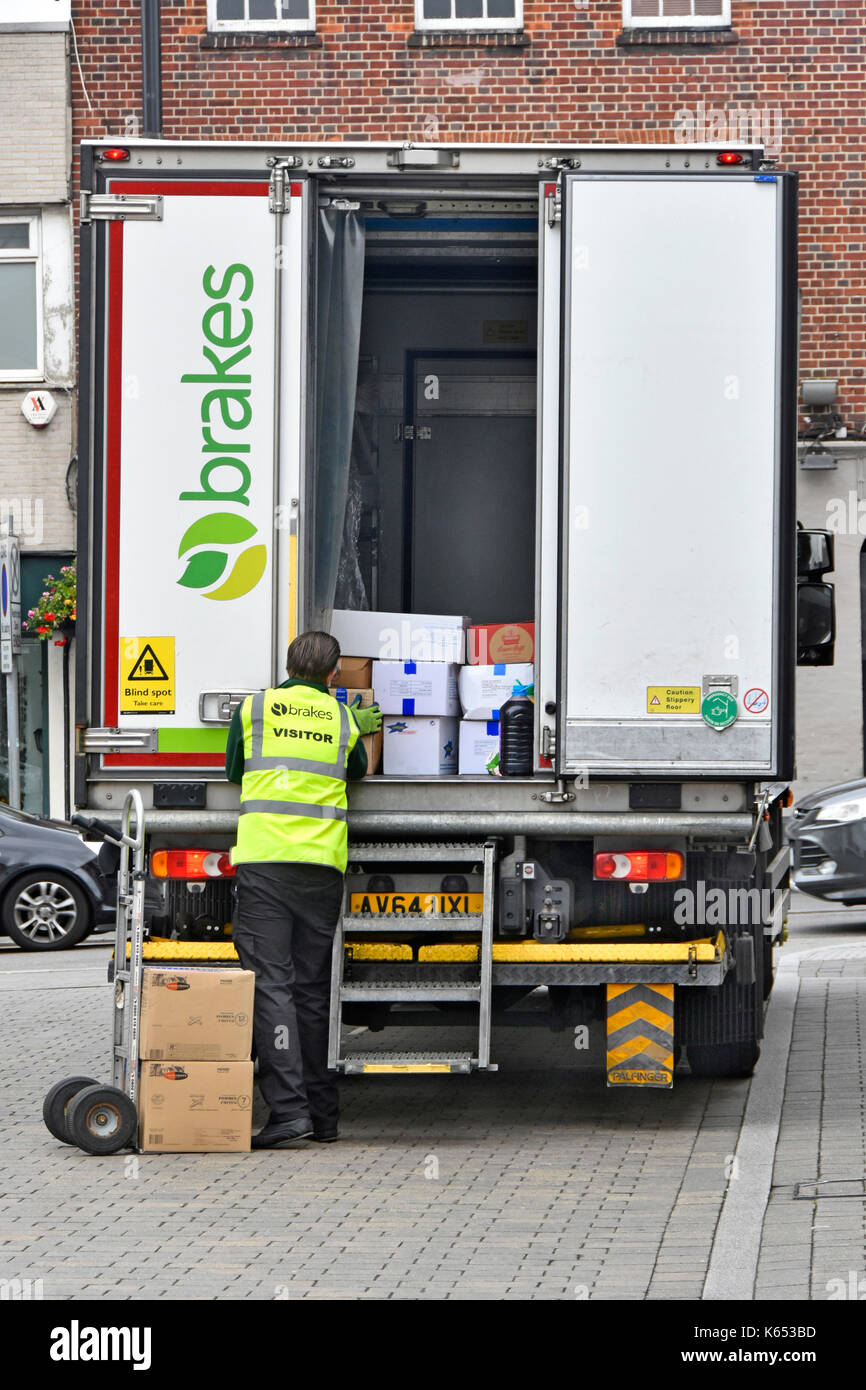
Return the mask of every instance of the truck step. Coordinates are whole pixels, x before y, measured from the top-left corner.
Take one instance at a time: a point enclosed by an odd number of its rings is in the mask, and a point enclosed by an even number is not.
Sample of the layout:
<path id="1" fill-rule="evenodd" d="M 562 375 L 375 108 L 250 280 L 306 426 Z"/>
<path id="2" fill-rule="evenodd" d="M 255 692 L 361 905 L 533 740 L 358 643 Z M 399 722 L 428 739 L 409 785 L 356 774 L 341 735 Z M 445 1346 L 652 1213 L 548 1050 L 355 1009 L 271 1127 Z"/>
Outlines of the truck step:
<path id="1" fill-rule="evenodd" d="M 383 1050 L 353 1053 L 342 1059 L 340 1066 L 348 1074 L 409 1073 L 468 1073 L 478 1068 L 478 1059 L 469 1051 L 456 1050 L 437 1052 L 391 1052 Z M 489 1066 L 487 1070 L 495 1070 L 495 1066 Z"/>
<path id="2" fill-rule="evenodd" d="M 402 985 L 395 981 L 374 981 L 342 984 L 340 994 L 341 1000 L 355 1002 L 374 1000 L 384 1002 L 478 1002 L 480 998 L 480 985 L 453 985 L 446 981 L 438 981 L 422 984 Z"/>
<path id="3" fill-rule="evenodd" d="M 449 914 L 397 913 L 383 916 L 368 914 L 352 914 L 344 916 L 342 920 L 343 931 L 347 934 L 373 932 L 386 932 L 396 936 L 403 932 L 458 933 L 480 933 L 482 929 L 482 916 L 474 914 Z"/>
<path id="4" fill-rule="evenodd" d="M 348 849 L 348 862 L 445 862 L 449 861 L 482 862 L 484 858 L 484 843 L 425 843 L 411 842 L 363 844 L 350 842 Z"/>

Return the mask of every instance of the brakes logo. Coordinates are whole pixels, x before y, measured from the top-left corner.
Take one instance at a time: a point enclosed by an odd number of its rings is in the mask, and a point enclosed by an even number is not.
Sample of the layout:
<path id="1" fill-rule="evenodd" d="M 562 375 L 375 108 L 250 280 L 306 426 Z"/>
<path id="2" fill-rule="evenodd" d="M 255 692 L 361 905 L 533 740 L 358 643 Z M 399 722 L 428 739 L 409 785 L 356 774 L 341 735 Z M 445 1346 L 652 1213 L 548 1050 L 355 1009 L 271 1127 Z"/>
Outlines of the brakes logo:
<path id="1" fill-rule="evenodd" d="M 254 281 L 251 269 L 242 263 L 232 263 L 216 283 L 217 271 L 209 265 L 201 279 L 204 292 L 211 301 L 202 316 L 203 354 L 210 371 L 183 374 L 181 382 L 204 387 L 199 409 L 204 460 L 200 470 L 199 490 L 180 492 L 179 500 L 207 505 L 211 510 L 188 526 L 180 540 L 178 558 L 186 563 L 177 583 L 215 601 L 233 601 L 251 592 L 261 580 L 267 565 L 267 547 L 264 543 L 249 544 L 258 533 L 256 527 L 243 512 L 227 511 L 225 507 L 249 508 L 252 473 L 250 462 L 251 445 L 247 432 L 252 422 L 250 371 L 238 370 L 252 354 L 253 313 L 245 305 L 252 295 Z"/>
<path id="2" fill-rule="evenodd" d="M 204 597 L 223 601 L 235 599 L 251 591 L 263 576 L 268 552 L 264 544 L 257 544 L 240 549 L 241 545 L 257 534 L 256 529 L 247 518 L 229 513 L 212 513 L 201 518 L 188 528 L 181 540 L 178 553 L 180 559 L 191 551 L 195 551 L 187 561 L 186 568 L 178 583 L 185 587 L 202 590 Z M 223 576 L 232 557 L 234 562 L 224 581 Z"/>
<path id="3" fill-rule="evenodd" d="M 287 705 L 281 702 L 273 702 L 270 707 L 272 714 L 279 717 L 291 716 L 305 718 L 325 719 L 331 721 L 331 713 L 327 710 L 301 706 Z"/>

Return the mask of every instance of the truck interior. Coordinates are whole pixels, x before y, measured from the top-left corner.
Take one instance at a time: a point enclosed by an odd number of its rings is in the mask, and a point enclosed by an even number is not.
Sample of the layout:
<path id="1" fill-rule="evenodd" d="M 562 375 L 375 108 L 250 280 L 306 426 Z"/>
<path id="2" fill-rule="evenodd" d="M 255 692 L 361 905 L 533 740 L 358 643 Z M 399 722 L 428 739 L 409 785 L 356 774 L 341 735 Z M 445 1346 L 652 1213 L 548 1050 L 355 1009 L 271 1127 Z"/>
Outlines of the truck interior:
<path id="1" fill-rule="evenodd" d="M 321 210 L 319 235 L 317 488 L 314 605 L 317 612 L 331 608 L 467 615 L 471 623 L 533 621 L 535 586 L 537 219 L 532 205 L 439 205 L 382 199 L 350 214 Z"/>

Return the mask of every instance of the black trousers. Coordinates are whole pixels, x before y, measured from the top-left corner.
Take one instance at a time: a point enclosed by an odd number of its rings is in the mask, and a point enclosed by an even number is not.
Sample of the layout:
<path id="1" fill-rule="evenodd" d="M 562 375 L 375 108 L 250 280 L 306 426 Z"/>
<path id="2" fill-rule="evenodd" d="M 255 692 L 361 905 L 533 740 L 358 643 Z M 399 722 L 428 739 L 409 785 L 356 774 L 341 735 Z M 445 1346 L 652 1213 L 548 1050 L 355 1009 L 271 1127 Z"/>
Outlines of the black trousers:
<path id="1" fill-rule="evenodd" d="M 259 1066 L 258 1081 L 273 1123 L 302 1119 L 315 1121 L 318 1128 L 335 1128 L 338 1116 L 338 1093 L 334 1074 L 327 1071 L 330 971 L 334 934 L 342 903 L 343 876 L 338 870 L 322 865 L 291 863 L 250 863 L 237 866 L 238 896 L 232 935 L 242 966 L 255 973 L 254 1036 Z"/>

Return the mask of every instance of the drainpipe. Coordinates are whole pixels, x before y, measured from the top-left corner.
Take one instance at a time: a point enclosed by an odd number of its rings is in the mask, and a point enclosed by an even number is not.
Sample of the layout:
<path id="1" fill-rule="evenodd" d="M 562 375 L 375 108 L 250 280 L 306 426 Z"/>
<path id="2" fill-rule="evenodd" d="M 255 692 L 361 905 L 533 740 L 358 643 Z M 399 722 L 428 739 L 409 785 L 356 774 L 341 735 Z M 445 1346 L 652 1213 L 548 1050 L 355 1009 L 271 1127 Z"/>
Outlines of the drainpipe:
<path id="1" fill-rule="evenodd" d="M 162 134 L 162 97 L 160 29 L 160 0 L 141 0 L 142 62 L 142 99 L 143 137 L 148 138 L 160 138 Z"/>

